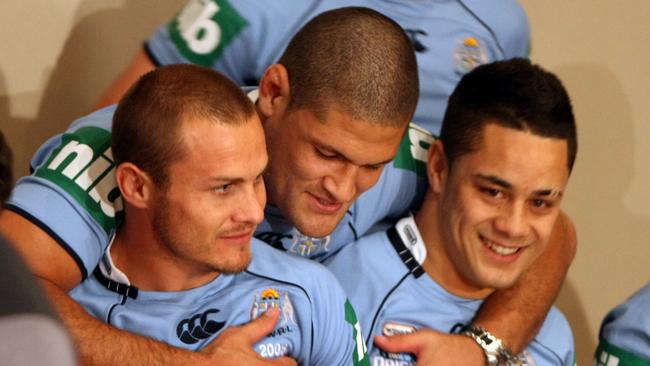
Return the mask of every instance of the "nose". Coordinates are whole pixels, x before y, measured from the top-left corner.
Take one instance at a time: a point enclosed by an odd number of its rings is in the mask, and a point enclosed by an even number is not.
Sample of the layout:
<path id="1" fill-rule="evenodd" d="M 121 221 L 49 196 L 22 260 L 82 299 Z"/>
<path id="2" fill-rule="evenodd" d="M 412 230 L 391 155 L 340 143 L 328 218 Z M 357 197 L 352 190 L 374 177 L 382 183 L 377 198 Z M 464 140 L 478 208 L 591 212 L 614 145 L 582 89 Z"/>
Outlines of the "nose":
<path id="1" fill-rule="evenodd" d="M 237 207 L 233 220 L 237 222 L 258 225 L 264 218 L 264 209 L 266 201 L 266 195 L 264 187 L 262 183 L 260 187 L 251 187 L 250 189 L 246 189 L 242 197 L 237 202 Z"/>
<path id="2" fill-rule="evenodd" d="M 502 208 L 502 211 L 496 219 L 494 223 L 495 229 L 506 236 L 506 237 L 514 239 L 527 237 L 530 233 L 530 227 L 526 213 L 525 208 L 523 203 L 513 203 Z"/>
<path id="3" fill-rule="evenodd" d="M 348 202 L 354 199 L 357 193 L 357 183 L 359 171 L 359 167 L 353 164 L 346 164 L 332 174 L 325 176 L 323 180 L 323 187 L 334 200 L 338 202 Z"/>

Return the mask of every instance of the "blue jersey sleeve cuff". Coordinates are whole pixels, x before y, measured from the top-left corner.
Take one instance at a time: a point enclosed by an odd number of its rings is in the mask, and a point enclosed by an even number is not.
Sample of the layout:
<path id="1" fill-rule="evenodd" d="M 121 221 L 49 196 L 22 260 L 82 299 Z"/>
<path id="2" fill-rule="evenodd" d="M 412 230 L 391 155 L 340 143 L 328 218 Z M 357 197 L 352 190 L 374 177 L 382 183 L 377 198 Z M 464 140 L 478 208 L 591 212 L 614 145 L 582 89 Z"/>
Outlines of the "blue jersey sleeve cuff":
<path id="1" fill-rule="evenodd" d="M 88 276 L 97 265 L 109 241 L 108 236 L 85 212 L 80 212 L 70 201 L 66 193 L 60 192 L 45 181 L 31 176 L 20 179 L 7 203 L 7 209 L 17 213 L 36 225 L 50 235 L 77 263 L 84 279 Z"/>

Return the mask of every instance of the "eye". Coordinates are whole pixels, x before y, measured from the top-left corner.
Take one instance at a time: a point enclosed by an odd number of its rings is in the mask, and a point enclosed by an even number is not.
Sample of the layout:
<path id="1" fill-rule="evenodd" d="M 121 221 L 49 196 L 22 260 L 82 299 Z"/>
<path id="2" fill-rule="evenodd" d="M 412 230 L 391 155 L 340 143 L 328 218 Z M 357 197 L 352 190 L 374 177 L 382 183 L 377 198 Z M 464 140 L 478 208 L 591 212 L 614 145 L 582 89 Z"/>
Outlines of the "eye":
<path id="1" fill-rule="evenodd" d="M 491 198 L 502 198 L 504 195 L 503 191 L 500 190 L 500 189 L 488 187 L 481 187 L 480 190 L 483 194 Z"/>
<path id="2" fill-rule="evenodd" d="M 219 194 L 226 194 L 231 191 L 233 185 L 229 183 L 230 184 L 226 184 L 219 186 L 213 188 L 213 191 Z"/>
<path id="3" fill-rule="evenodd" d="M 254 184 L 257 185 L 263 182 L 263 174 L 261 174 L 257 176 L 254 181 Z"/>
<path id="4" fill-rule="evenodd" d="M 366 166 L 366 169 L 373 171 L 377 171 L 382 169 L 384 166 L 384 164 L 379 164 L 381 165 L 372 165 Z"/>
<path id="5" fill-rule="evenodd" d="M 553 208 L 554 204 L 555 203 L 542 199 L 532 199 L 531 201 L 531 205 L 536 209 L 540 209 L 540 210 Z"/>
<path id="6" fill-rule="evenodd" d="M 330 152 L 325 151 L 315 147 L 315 149 L 318 155 L 323 158 L 328 159 L 334 159 L 338 157 L 338 154 Z"/>

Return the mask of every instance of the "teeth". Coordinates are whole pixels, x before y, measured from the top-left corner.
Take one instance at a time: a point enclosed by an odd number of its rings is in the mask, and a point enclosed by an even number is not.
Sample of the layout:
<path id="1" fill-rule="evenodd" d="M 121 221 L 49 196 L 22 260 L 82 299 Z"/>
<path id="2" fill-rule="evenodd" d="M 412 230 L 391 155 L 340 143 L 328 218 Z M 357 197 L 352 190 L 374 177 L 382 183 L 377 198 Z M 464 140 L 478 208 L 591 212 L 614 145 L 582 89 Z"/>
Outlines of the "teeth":
<path id="1" fill-rule="evenodd" d="M 518 248 L 509 248 L 497 245 L 497 244 L 483 237 L 482 238 L 484 243 L 493 251 L 500 255 L 510 255 L 515 253 L 520 249 Z"/>

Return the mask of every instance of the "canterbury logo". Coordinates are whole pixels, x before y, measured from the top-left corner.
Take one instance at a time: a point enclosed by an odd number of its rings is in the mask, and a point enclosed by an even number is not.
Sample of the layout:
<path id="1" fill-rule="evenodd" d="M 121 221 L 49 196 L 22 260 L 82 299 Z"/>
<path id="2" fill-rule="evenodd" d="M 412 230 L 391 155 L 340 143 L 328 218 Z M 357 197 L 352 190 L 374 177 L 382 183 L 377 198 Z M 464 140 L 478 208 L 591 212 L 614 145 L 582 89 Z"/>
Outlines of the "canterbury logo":
<path id="1" fill-rule="evenodd" d="M 265 242 L 275 248 L 286 252 L 286 249 L 283 244 L 282 239 L 287 238 L 291 239 L 293 235 L 288 235 L 280 233 L 270 232 L 263 232 L 257 233 L 255 235 L 256 238 Z"/>
<path id="2" fill-rule="evenodd" d="M 212 320 L 208 320 L 208 315 L 218 313 L 219 309 L 207 309 L 204 313 L 196 315 L 188 319 L 185 319 L 180 322 L 177 327 L 177 335 L 182 342 L 188 344 L 194 344 L 201 340 L 208 338 L 218 332 L 225 324 L 225 322 L 219 322 Z"/>

